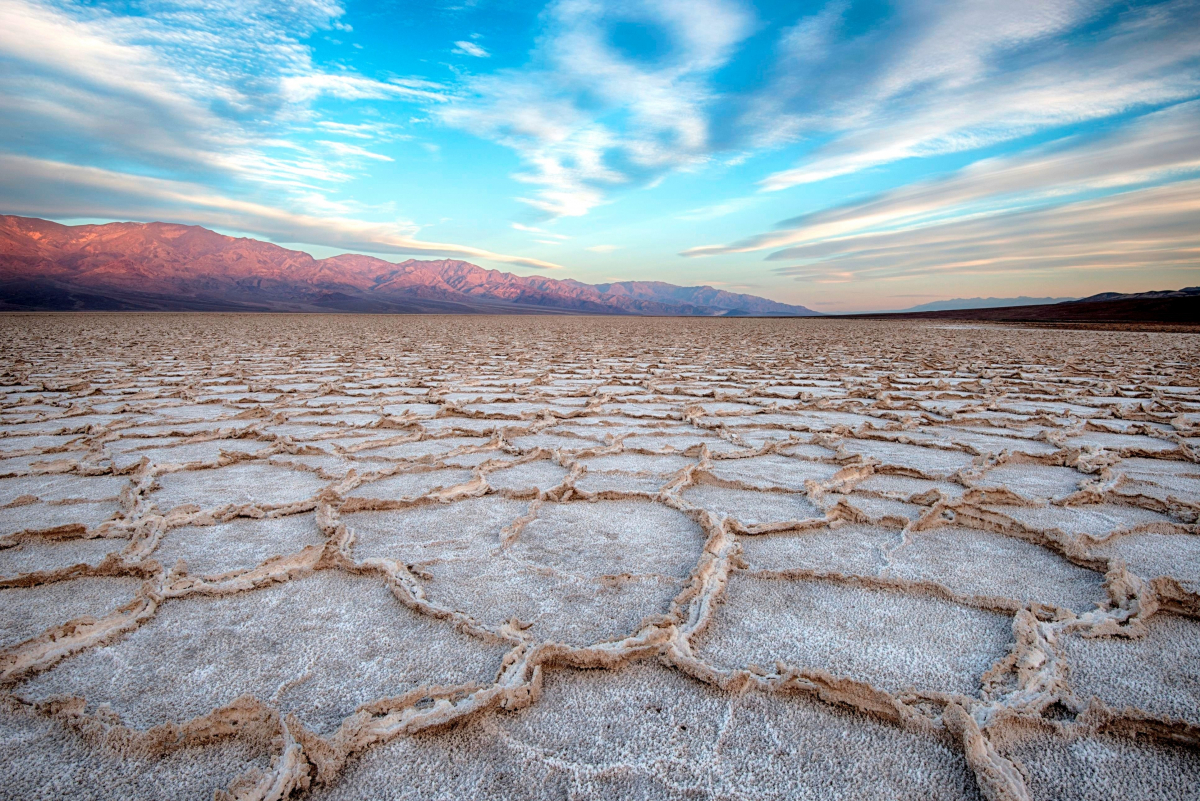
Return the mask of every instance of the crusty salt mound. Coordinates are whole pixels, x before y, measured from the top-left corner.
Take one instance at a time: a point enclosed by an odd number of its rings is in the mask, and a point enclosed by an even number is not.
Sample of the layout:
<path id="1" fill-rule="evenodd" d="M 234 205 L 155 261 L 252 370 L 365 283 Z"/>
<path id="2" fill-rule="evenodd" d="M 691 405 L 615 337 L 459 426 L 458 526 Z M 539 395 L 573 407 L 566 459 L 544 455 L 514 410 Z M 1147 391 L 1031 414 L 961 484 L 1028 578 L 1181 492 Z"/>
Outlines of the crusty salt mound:
<path id="1" fill-rule="evenodd" d="M 912 322 L 301 316 L 12 316 L 0 320 L 0 798 L 286 799 L 616 798 L 1183 799 L 1200 787 L 1200 351 L 1194 335 L 950 327 Z"/>

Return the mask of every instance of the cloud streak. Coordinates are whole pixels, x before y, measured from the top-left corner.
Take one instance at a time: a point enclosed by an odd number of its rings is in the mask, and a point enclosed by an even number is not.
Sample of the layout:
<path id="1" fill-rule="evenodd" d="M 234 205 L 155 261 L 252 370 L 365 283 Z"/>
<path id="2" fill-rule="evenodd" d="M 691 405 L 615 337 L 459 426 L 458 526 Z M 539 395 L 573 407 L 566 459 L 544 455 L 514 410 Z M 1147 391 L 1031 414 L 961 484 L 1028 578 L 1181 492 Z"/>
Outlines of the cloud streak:
<path id="1" fill-rule="evenodd" d="M 1039 246 L 1051 247 L 1052 237 L 1020 237 L 1015 224 L 1044 228 L 1053 222 L 1071 226 L 1072 235 L 1089 228 L 1097 239 L 1113 236 L 1116 208 L 1126 215 L 1119 228 L 1124 236 L 1134 236 L 1133 224 L 1147 226 L 1141 239 L 1153 240 L 1160 228 L 1153 218 L 1136 213 L 1121 200 L 1092 199 L 1160 184 L 1180 184 L 1180 192 L 1195 191 L 1194 177 L 1200 173 L 1200 100 L 1148 115 L 1132 125 L 1097 139 L 1071 139 L 1022 155 L 983 160 L 945 178 L 911 185 L 838 207 L 781 221 L 775 229 L 726 245 L 696 247 L 683 252 L 685 256 L 708 256 L 776 249 L 766 257 L 769 261 L 804 260 L 805 265 L 784 270 L 794 275 L 819 276 L 829 271 L 884 275 L 905 274 L 899 264 L 921 264 L 933 272 L 945 269 L 966 269 L 972 264 L 1028 264 Z M 1173 219 L 1185 219 L 1190 205 L 1174 194 Z M 1200 217 L 1192 216 L 1191 226 L 1200 231 Z M 902 247 L 919 249 L 921 253 L 903 254 Z M 951 241 L 956 232 L 964 238 L 958 243 Z"/>
<path id="2" fill-rule="evenodd" d="M 490 54 L 486 49 L 472 42 L 463 40 L 455 42 L 454 53 L 480 58 L 489 58 Z"/>
<path id="3" fill-rule="evenodd" d="M 779 268 L 776 272 L 806 282 L 888 281 L 922 277 L 981 275 L 991 276 L 1077 273 L 1076 282 L 1095 272 L 1123 270 L 1155 271 L 1160 277 L 1168 270 L 1193 271 L 1200 256 L 1200 180 L 1194 179 L 1173 184 L 1129 191 L 1095 200 L 1078 201 L 1049 209 L 1018 211 L 897 231 L 857 235 L 830 242 L 798 246 L 778 254 L 778 258 L 807 263 Z"/>

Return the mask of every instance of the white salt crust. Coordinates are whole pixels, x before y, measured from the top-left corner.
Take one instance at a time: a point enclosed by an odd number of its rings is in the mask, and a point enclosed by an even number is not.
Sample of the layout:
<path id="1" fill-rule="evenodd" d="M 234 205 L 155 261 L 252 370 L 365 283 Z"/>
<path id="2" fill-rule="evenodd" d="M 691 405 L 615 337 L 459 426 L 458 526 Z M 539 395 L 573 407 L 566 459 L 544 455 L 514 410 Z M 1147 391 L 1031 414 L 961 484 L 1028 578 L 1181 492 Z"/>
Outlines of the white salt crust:
<path id="1" fill-rule="evenodd" d="M 1200 609 L 1197 361 L 1192 337 L 885 322 L 535 318 L 103 315 L 0 318 L 0 325 L 0 563 L 0 754 L 8 770 L 0 798 L 256 798 L 962 798 L 1185 797 L 1197 774 L 1194 630 Z"/>

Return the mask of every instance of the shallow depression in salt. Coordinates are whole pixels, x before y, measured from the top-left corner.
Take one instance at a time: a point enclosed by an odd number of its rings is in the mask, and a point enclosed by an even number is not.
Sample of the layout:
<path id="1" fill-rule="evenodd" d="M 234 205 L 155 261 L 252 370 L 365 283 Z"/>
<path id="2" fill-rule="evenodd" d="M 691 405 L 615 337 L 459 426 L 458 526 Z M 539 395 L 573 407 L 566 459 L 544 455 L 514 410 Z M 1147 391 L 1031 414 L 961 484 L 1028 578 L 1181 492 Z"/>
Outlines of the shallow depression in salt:
<path id="1" fill-rule="evenodd" d="M 1193 336 L 856 321 L 113 314 L 0 318 L 0 754 L 7 771 L 0 798 L 565 798 L 584 799 L 1185 797 L 1200 774 L 1200 500 L 1196 450 L 1200 373 Z"/>

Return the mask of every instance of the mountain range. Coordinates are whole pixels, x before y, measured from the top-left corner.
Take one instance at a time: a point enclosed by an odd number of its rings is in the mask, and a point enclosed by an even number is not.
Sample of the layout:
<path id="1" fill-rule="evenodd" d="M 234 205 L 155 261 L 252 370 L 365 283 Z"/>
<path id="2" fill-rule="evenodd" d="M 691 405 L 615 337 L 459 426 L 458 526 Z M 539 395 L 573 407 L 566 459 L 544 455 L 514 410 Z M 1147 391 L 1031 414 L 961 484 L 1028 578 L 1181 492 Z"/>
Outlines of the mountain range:
<path id="1" fill-rule="evenodd" d="M 899 310 L 896 313 L 905 313 L 931 311 L 960 310 L 1020 306 L 1045 305 L 1073 301 L 1075 297 L 1040 297 L 1018 296 L 1020 297 L 1000 298 L 994 297 L 956 298 L 931 302 Z"/>
<path id="2" fill-rule="evenodd" d="M 41 219 L 0 215 L 0 310 L 144 310 L 329 311 L 423 313 L 552 313 L 678 316 L 819 316 L 819 312 L 751 295 L 732 293 L 709 286 L 683 287 L 661 282 L 628 281 L 595 285 L 538 276 L 519 276 L 456 260 L 411 260 L 395 263 L 365 255 L 345 254 L 323 259 L 258 240 L 226 236 L 201 227 L 156 222 L 69 226 Z"/>
<path id="3" fill-rule="evenodd" d="M 880 312 L 840 316 L 844 319 L 914 319 L 967 320 L 1050 325 L 1089 326 L 1158 325 L 1181 326 L 1190 331 L 1200 327 L 1200 287 L 1186 287 L 1181 289 L 1128 293 L 1105 292 L 1078 299 L 1055 303 L 1030 304 L 966 309 L 947 309 L 885 313 Z"/>

